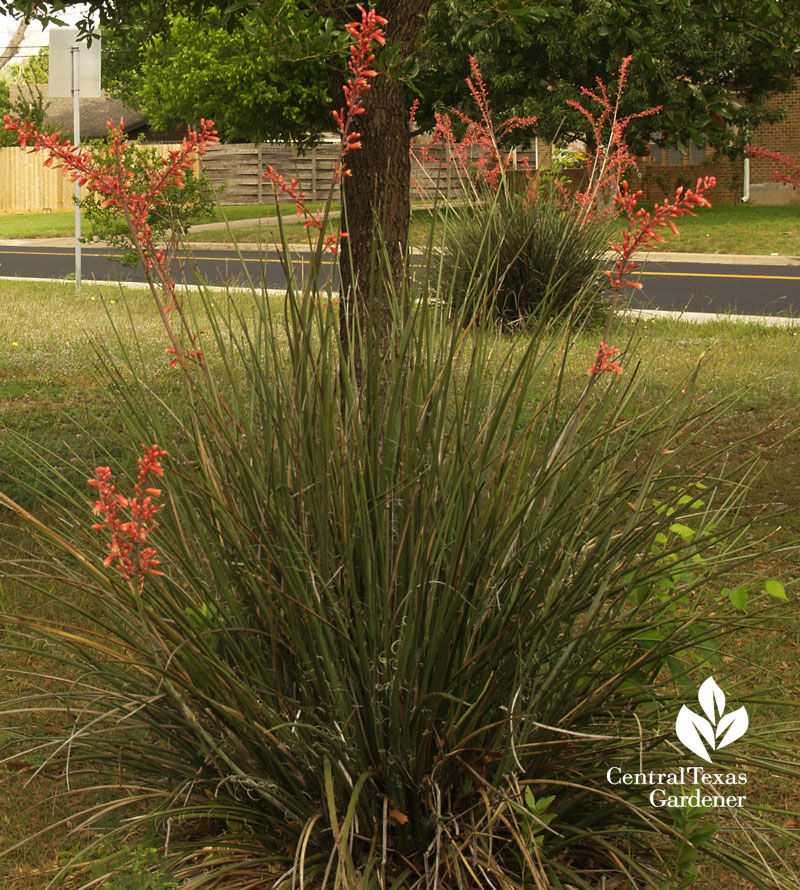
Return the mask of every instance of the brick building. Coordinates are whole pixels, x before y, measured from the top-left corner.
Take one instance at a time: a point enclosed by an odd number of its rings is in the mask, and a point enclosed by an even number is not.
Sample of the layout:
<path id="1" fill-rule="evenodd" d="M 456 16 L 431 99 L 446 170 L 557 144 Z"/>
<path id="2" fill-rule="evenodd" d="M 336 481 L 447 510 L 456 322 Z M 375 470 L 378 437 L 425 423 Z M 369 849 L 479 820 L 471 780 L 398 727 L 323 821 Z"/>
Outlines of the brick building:
<path id="1" fill-rule="evenodd" d="M 715 158 L 693 145 L 687 154 L 651 146 L 650 155 L 638 162 L 639 187 L 643 188 L 645 200 L 660 200 L 666 195 L 671 195 L 678 185 L 694 186 L 698 178 L 709 175 L 717 176 L 717 185 L 714 191 L 714 203 L 734 203 L 741 200 L 745 191 L 745 163 L 741 160 L 733 162 L 726 158 Z M 751 138 L 751 144 L 800 159 L 800 88 L 790 93 L 775 95 L 774 104 L 787 109 L 786 119 L 775 124 L 766 124 L 758 128 Z M 749 162 L 749 202 L 756 204 L 800 204 L 800 190 L 795 191 L 792 187 L 775 183 L 772 173 L 773 165 L 768 161 L 754 159 Z"/>

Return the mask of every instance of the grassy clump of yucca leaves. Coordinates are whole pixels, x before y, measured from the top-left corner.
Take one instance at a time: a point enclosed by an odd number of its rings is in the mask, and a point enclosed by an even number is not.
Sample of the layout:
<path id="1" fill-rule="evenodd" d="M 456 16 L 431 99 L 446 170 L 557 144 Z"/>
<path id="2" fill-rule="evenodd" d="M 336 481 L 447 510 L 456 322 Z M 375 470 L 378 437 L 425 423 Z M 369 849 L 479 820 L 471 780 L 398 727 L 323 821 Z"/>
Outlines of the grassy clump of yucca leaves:
<path id="1" fill-rule="evenodd" d="M 469 201 L 451 211 L 442 227 L 441 242 L 442 256 L 441 269 L 444 288 L 452 305 L 468 317 L 477 313 L 487 322 L 498 323 L 507 328 L 519 328 L 545 311 L 555 316 L 576 311 L 594 321 L 604 321 L 611 302 L 607 278 L 599 272 L 608 246 L 609 225 L 601 221 L 589 222 L 577 208 L 565 207 L 563 199 L 553 190 L 543 190 L 535 200 L 513 190 L 507 181 L 494 193 L 478 193 Z"/>
<path id="2" fill-rule="evenodd" d="M 303 886 L 384 887 L 597 886 L 602 877 L 624 876 L 631 886 L 678 886 L 690 879 L 697 850 L 767 887 L 769 867 L 699 815 L 654 810 L 636 790 L 608 785 L 608 768 L 672 770 L 682 757 L 668 742 L 680 703 L 691 699 L 733 624 L 715 579 L 746 556 L 734 516 L 743 488 L 722 478 L 716 466 L 686 466 L 682 453 L 717 415 L 692 403 L 690 379 L 659 405 L 639 402 L 633 355 L 622 356 L 626 374 L 573 378 L 564 370 L 577 319 L 546 324 L 547 312 L 522 337 L 508 338 L 452 314 L 447 300 L 415 300 L 413 291 L 391 297 L 393 349 L 344 340 L 333 299 L 309 286 L 302 293 L 290 288 L 281 312 L 255 291 L 249 315 L 238 302 L 204 297 L 206 366 L 188 366 L 182 402 L 166 405 L 139 362 L 134 332 L 118 328 L 120 361 L 100 351 L 100 370 L 119 403 L 118 423 L 131 447 L 130 463 L 112 468 L 133 475 L 139 442 L 157 442 L 167 449 L 159 525 L 147 541 L 157 550 L 164 576 L 146 575 L 142 589 L 102 562 L 109 542 L 91 529 L 87 489 L 66 482 L 49 504 L 62 518 L 36 531 L 47 547 L 44 570 L 76 616 L 69 626 L 46 626 L 17 614 L 3 616 L 8 645 L 33 645 L 57 665 L 45 670 L 51 692 L 9 706 L 37 711 L 58 701 L 73 724 L 67 735 L 29 743 L 70 775 L 95 776 L 103 797 L 72 820 L 90 838 L 125 810 L 118 835 L 147 823 L 162 834 L 175 877 L 190 887 Z M 754 747 L 718 755 L 720 764 L 763 763 L 764 754 Z M 18 483 L 49 470 L 30 460 Z M 785 750 L 770 767 L 792 770 Z"/>

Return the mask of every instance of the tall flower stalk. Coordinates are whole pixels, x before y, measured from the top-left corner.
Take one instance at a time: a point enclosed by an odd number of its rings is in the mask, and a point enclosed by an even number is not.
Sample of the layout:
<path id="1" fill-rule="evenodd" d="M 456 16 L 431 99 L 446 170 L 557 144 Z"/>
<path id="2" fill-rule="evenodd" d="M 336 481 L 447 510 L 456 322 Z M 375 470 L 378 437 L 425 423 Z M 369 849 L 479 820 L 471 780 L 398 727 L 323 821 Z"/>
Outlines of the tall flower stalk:
<path id="1" fill-rule="evenodd" d="M 450 112 L 436 112 L 434 116 L 435 123 L 431 139 L 421 147 L 421 159 L 427 163 L 441 163 L 455 168 L 462 178 L 472 185 L 487 185 L 491 191 L 496 191 L 515 155 L 514 149 L 503 149 L 502 145 L 514 131 L 533 126 L 538 119 L 534 116 L 511 116 L 498 125 L 494 121 L 488 90 L 475 57 L 469 56 L 471 75 L 466 78 L 466 84 L 479 113 L 476 120 L 460 109 L 452 108 Z M 445 156 L 440 162 L 436 157 L 435 150 L 439 144 L 444 148 Z M 464 131 L 461 137 L 457 136 L 453 118 L 457 120 Z M 524 167 L 528 159 L 523 159 Z"/>
<path id="2" fill-rule="evenodd" d="M 747 157 L 772 162 L 773 166 L 773 179 L 780 184 L 792 185 L 794 189 L 800 188 L 800 161 L 777 151 L 770 150 L 747 144 L 745 151 Z"/>
<path id="3" fill-rule="evenodd" d="M 352 40 L 348 62 L 349 76 L 343 88 L 345 106 L 331 113 L 340 135 L 340 150 L 335 162 L 327 199 L 324 204 L 324 210 L 312 212 L 306 206 L 306 193 L 301 190 L 301 181 L 297 177 L 287 182 L 284 176 L 269 164 L 263 176 L 272 183 L 276 191 L 290 198 L 295 204 L 298 216 L 303 216 L 306 230 L 312 229 L 318 231 L 317 252 L 328 251 L 335 255 L 338 251 L 340 240 L 349 237 L 346 231 L 325 235 L 330 206 L 335 190 L 350 173 L 346 159 L 349 153 L 362 147 L 360 142 L 361 134 L 356 128 L 358 118 L 366 112 L 363 103 L 364 95 L 371 87 L 370 81 L 378 75 L 372 66 L 375 60 L 372 44 L 384 45 L 386 41 L 384 27 L 388 21 L 373 9 L 367 10 L 360 5 L 361 21 L 347 23 L 346 29 Z"/>
<path id="4" fill-rule="evenodd" d="M 577 100 L 567 100 L 568 105 L 581 113 L 589 124 L 591 148 L 584 163 L 584 168 L 587 182 L 583 189 L 577 189 L 570 197 L 564 192 L 565 197 L 574 202 L 584 216 L 591 217 L 599 213 L 608 215 L 610 202 L 615 199 L 622 182 L 634 163 L 627 143 L 626 132 L 632 121 L 658 114 L 663 107 L 656 106 L 622 117 L 620 111 L 620 105 L 625 92 L 628 69 L 634 57 L 628 56 L 623 59 L 619 69 L 617 85 L 613 99 L 602 79 L 597 76 L 595 89 L 581 88 L 582 97 L 590 100 L 597 106 L 597 110 L 591 110 Z"/>
<path id="5" fill-rule="evenodd" d="M 174 356 L 173 361 L 185 369 L 191 361 L 203 365 L 203 354 L 198 342 L 200 332 L 193 328 L 184 312 L 163 246 L 155 243 L 149 220 L 151 213 L 165 204 L 164 191 L 170 186 L 182 187 L 185 173 L 192 168 L 197 158 L 204 154 L 207 146 L 219 140 L 212 120 L 202 120 L 199 130 L 189 129 L 179 148 L 171 151 L 150 173 L 148 186 L 144 191 L 136 190 L 134 172 L 125 165 L 125 154 L 130 145 L 124 133 L 124 122 L 107 124 L 110 137 L 109 154 L 112 160 L 106 163 L 96 160 L 91 150 L 73 146 L 68 139 L 61 139 L 60 133 L 40 133 L 31 122 L 4 116 L 5 129 L 15 133 L 19 146 L 33 153 L 46 152 L 45 166 L 58 168 L 74 182 L 101 198 L 103 206 L 117 208 L 129 226 L 140 262 L 171 344 L 167 351 Z M 183 339 L 167 316 L 174 310 L 179 316 Z"/>

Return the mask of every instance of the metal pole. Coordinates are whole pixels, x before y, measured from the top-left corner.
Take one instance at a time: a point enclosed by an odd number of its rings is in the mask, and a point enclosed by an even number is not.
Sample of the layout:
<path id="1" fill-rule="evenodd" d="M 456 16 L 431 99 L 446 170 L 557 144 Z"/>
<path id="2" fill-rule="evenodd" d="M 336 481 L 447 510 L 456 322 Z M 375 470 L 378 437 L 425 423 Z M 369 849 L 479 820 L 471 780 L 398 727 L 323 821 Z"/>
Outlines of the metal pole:
<path id="1" fill-rule="evenodd" d="M 80 82 L 79 77 L 80 73 L 79 58 L 80 47 L 72 44 L 71 48 L 72 60 L 72 82 L 74 146 L 79 147 L 81 138 L 80 127 Z M 75 187 L 75 273 L 76 289 L 81 290 L 81 220 L 80 199 L 81 195 L 80 186 L 76 180 Z"/>

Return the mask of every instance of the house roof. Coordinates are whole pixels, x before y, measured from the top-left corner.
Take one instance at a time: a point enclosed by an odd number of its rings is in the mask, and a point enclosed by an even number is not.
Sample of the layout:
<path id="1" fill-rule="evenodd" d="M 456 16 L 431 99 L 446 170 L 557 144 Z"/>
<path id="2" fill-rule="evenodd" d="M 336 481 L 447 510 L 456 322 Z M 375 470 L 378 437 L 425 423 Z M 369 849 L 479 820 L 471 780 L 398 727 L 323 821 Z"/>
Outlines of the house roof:
<path id="1" fill-rule="evenodd" d="M 86 98 L 80 100 L 81 130 L 81 139 L 95 139 L 104 137 L 108 134 L 107 125 L 108 120 L 117 123 L 123 118 L 125 131 L 129 133 L 134 130 L 140 130 L 145 123 L 144 117 L 140 112 L 125 106 L 121 100 L 109 98 L 104 94 L 99 98 Z M 45 107 L 45 124 L 49 128 L 61 131 L 73 131 L 73 98 L 50 98 L 48 84 L 39 84 L 38 88 L 41 92 Z M 11 90 L 12 101 L 18 98 L 25 98 L 25 94 L 20 95 L 20 88 L 12 85 Z"/>

